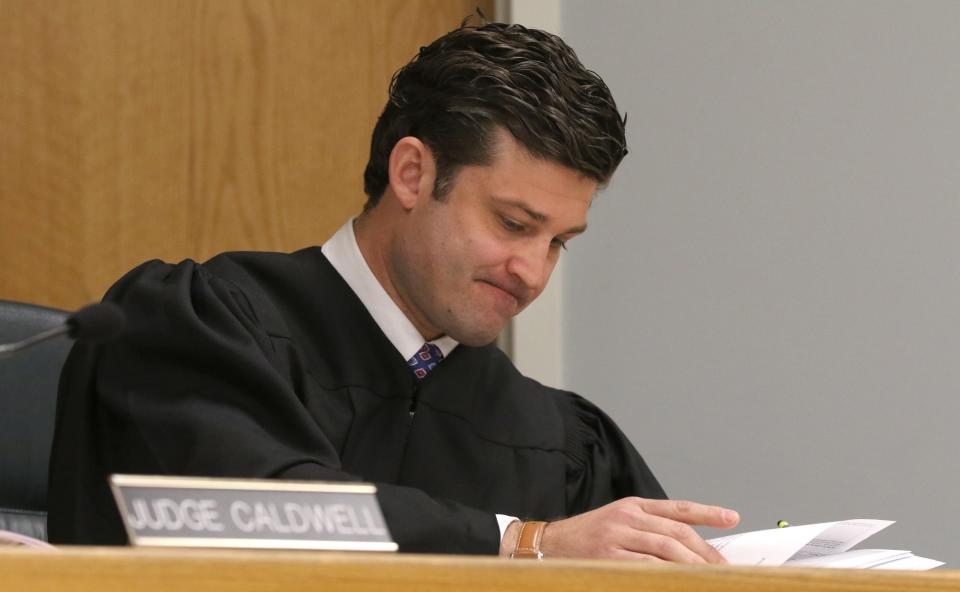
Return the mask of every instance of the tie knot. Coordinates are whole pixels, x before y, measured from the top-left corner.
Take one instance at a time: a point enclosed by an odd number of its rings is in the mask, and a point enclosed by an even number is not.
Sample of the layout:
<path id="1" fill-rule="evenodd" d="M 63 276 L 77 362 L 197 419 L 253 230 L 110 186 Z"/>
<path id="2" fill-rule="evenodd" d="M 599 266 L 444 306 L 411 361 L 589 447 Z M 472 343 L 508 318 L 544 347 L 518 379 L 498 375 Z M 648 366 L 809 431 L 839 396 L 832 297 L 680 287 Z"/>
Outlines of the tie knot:
<path id="1" fill-rule="evenodd" d="M 429 372 L 433 370 L 439 362 L 443 360 L 443 355 L 438 346 L 428 342 L 424 344 L 412 358 L 408 360 L 408 364 L 411 368 L 417 381 L 423 380 Z"/>

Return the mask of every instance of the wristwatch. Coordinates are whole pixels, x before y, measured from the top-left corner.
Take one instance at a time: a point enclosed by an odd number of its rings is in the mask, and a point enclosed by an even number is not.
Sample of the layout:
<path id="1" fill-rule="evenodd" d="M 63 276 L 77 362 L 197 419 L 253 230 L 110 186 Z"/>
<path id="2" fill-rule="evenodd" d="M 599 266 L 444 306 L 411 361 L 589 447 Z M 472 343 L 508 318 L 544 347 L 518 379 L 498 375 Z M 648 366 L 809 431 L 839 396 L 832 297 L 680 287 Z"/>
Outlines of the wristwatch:
<path id="1" fill-rule="evenodd" d="M 529 521 L 522 523 L 515 550 L 509 557 L 513 558 L 534 559 L 543 560 L 543 554 L 540 549 L 541 538 L 547 524 L 547 522 L 539 521 Z"/>

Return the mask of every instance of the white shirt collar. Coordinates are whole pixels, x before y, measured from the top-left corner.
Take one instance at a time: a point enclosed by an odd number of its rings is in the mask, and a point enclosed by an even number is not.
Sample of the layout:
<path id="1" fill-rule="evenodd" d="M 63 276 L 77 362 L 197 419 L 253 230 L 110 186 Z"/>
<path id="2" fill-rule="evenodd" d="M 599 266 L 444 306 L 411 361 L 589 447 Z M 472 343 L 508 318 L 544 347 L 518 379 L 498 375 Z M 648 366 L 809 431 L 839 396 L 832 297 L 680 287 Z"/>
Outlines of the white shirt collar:
<path id="1" fill-rule="evenodd" d="M 321 248 L 320 250 L 364 305 L 382 331 L 404 359 L 408 360 L 418 352 L 426 340 L 419 332 L 381 285 L 369 267 L 360 250 L 356 239 L 353 226 L 354 218 L 350 218 Z M 439 347 L 445 358 L 459 343 L 446 335 L 430 342 Z"/>

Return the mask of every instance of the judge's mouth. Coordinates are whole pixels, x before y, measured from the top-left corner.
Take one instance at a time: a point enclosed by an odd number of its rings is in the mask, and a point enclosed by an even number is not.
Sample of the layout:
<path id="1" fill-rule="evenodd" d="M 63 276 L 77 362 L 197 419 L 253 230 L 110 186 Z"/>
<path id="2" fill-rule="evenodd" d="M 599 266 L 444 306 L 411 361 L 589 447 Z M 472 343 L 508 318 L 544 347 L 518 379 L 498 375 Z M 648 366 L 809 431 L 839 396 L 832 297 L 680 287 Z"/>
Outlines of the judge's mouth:
<path id="1" fill-rule="evenodd" d="M 502 284 L 488 280 L 477 280 L 481 283 L 490 287 L 503 297 L 510 300 L 512 306 L 516 309 L 522 308 L 526 300 L 526 291 L 518 286 L 506 286 Z"/>

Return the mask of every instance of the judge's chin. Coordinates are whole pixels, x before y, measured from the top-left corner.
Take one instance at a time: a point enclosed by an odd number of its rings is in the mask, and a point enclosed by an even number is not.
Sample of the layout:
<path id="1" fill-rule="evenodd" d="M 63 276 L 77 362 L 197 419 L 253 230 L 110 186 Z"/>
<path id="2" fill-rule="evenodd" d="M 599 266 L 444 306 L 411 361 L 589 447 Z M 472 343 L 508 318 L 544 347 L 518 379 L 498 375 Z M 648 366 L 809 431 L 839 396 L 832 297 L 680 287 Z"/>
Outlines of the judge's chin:
<path id="1" fill-rule="evenodd" d="M 483 347 L 495 343 L 497 339 L 509 322 L 510 316 L 505 321 L 498 318 L 496 322 L 476 323 L 469 327 L 464 327 L 464 323 L 460 323 L 459 326 L 451 327 L 444 333 L 441 336 L 445 335 L 455 340 L 460 344 L 472 347 Z"/>

